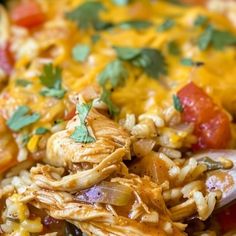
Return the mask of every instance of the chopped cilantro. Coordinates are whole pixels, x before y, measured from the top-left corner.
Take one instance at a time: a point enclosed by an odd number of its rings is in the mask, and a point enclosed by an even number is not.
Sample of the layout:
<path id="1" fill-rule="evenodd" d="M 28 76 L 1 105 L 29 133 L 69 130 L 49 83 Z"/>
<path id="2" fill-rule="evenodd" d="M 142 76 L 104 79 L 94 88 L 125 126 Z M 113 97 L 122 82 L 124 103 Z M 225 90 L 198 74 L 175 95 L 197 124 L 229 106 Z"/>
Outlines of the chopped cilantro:
<path id="1" fill-rule="evenodd" d="M 177 111 L 182 112 L 183 112 L 183 108 L 180 100 L 178 96 L 177 95 L 173 95 L 172 99 L 173 97 L 173 101 L 174 107 Z"/>
<path id="2" fill-rule="evenodd" d="M 140 55 L 140 54 L 142 50 L 143 49 L 137 48 L 121 47 L 114 47 L 114 48 L 119 59 L 124 60 L 131 60 Z"/>
<path id="3" fill-rule="evenodd" d="M 106 104 L 109 110 L 109 113 L 112 115 L 110 116 L 114 116 L 118 114 L 119 112 L 119 108 L 114 104 L 113 103 L 111 99 L 111 92 L 108 90 L 104 88 L 103 89 L 101 96 L 101 99 L 100 97 L 101 101 L 102 101 Z"/>
<path id="4" fill-rule="evenodd" d="M 70 137 L 76 141 L 76 142 L 83 143 L 90 143 L 95 141 L 95 139 L 91 136 L 90 135 L 87 128 L 85 124 L 81 124 L 80 126 L 76 126 L 74 131 Z"/>
<path id="5" fill-rule="evenodd" d="M 212 38 L 212 44 L 215 49 L 221 50 L 225 47 L 227 46 L 236 45 L 236 35 L 234 35 L 231 33 L 227 31 L 214 30 Z"/>
<path id="6" fill-rule="evenodd" d="M 36 136 L 37 135 L 41 135 L 46 133 L 50 130 L 44 127 L 38 127 L 35 131 Z"/>
<path id="7" fill-rule="evenodd" d="M 146 74 L 155 79 L 156 79 L 161 75 L 165 75 L 167 72 L 167 68 L 164 56 L 162 54 L 159 50 L 150 48 L 145 48 L 137 49 L 139 48 L 119 47 L 115 47 L 113 48 L 117 51 L 116 52 L 119 59 L 128 61 L 133 65 L 142 68 Z"/>
<path id="8" fill-rule="evenodd" d="M 90 52 L 90 47 L 88 45 L 84 44 L 77 44 L 72 50 L 72 54 L 74 59 L 79 62 L 84 62 L 87 58 Z"/>
<path id="9" fill-rule="evenodd" d="M 85 2 L 79 5 L 78 7 L 71 11 L 65 14 L 66 18 L 77 23 L 78 27 L 82 29 L 87 29 L 91 27 L 96 28 L 96 25 L 98 25 L 102 23 L 103 21 L 99 18 L 99 14 L 100 12 L 105 10 L 105 8 L 103 4 L 101 2 L 97 1 L 85 1 Z"/>
<path id="10" fill-rule="evenodd" d="M 25 146 L 27 144 L 31 137 L 28 133 L 23 133 L 20 137 L 20 141 L 22 146 Z"/>
<path id="11" fill-rule="evenodd" d="M 111 22 L 107 22 L 100 20 L 99 22 L 98 20 L 94 26 L 95 30 L 99 31 L 104 30 L 112 29 L 115 25 Z"/>
<path id="12" fill-rule="evenodd" d="M 197 66 L 198 67 L 204 65 L 204 63 L 203 62 L 195 61 L 194 61 L 190 58 L 182 58 L 181 60 L 181 64 L 185 66 Z"/>
<path id="13" fill-rule="evenodd" d="M 213 28 L 210 24 L 206 29 L 200 36 L 198 40 L 198 46 L 200 50 L 204 50 L 207 49 L 207 48 L 211 42 L 213 34 Z"/>
<path id="14" fill-rule="evenodd" d="M 167 19 L 158 27 L 157 31 L 158 29 L 158 32 L 161 32 L 166 31 L 170 29 L 175 25 L 175 21 L 172 19 Z"/>
<path id="15" fill-rule="evenodd" d="M 233 33 L 227 31 L 223 31 L 213 28 L 213 26 L 209 25 L 206 29 L 200 36 L 198 40 L 198 46 L 200 50 L 205 50 L 209 47 L 208 46 L 212 45 L 214 49 L 221 50 L 225 48 L 223 47 L 235 45 L 236 43 L 236 35 L 231 34 Z"/>
<path id="16" fill-rule="evenodd" d="M 194 26 L 202 26 L 206 24 L 208 20 L 208 17 L 203 15 L 198 15 L 194 22 Z"/>
<path id="17" fill-rule="evenodd" d="M 115 61 L 110 62 L 99 75 L 98 77 L 98 81 L 101 86 L 104 87 L 108 82 L 110 83 L 112 88 L 114 88 L 124 83 L 128 75 L 128 73 L 125 67 L 124 66 L 122 61 L 118 60 L 113 60 Z"/>
<path id="18" fill-rule="evenodd" d="M 100 40 L 101 36 L 99 34 L 95 34 L 91 36 L 91 39 L 92 43 L 96 43 Z"/>
<path id="19" fill-rule="evenodd" d="M 53 67 L 53 65 L 51 63 L 44 66 L 42 75 L 40 76 L 40 80 L 43 85 L 47 87 L 48 88 L 43 88 L 40 93 L 44 96 L 48 96 L 58 98 L 62 98 L 64 95 L 66 91 L 62 88 L 61 81 L 62 81 L 61 70 L 59 67 Z"/>
<path id="20" fill-rule="evenodd" d="M 60 99 L 64 97 L 65 91 L 66 90 L 60 89 L 56 89 L 50 88 L 52 89 L 47 88 L 43 88 L 40 92 L 41 95 L 43 96 L 50 97 L 54 97 Z"/>
<path id="21" fill-rule="evenodd" d="M 128 21 L 124 21 L 120 23 L 119 22 L 119 26 L 123 29 L 131 29 L 131 28 L 139 30 L 137 29 L 144 29 L 149 27 L 153 25 L 152 22 L 143 20 L 130 20 Z"/>
<path id="22" fill-rule="evenodd" d="M 21 79 L 17 79 L 15 82 L 16 85 L 21 87 L 25 87 L 33 83 L 27 80 Z"/>
<path id="23" fill-rule="evenodd" d="M 178 42 L 172 41 L 170 42 L 169 42 L 167 46 L 168 46 L 168 50 L 169 54 L 176 56 L 180 55 L 181 52 L 178 44 L 176 43 Z"/>
<path id="24" fill-rule="evenodd" d="M 69 136 L 77 142 L 82 143 L 90 143 L 95 141 L 94 137 L 93 137 L 90 135 L 86 125 L 86 119 L 89 112 L 91 108 L 91 104 L 80 104 L 82 105 L 77 105 L 77 110 L 80 121 L 80 125 L 75 127 L 75 129 L 73 133 Z"/>
<path id="25" fill-rule="evenodd" d="M 113 3 L 119 6 L 123 6 L 128 4 L 130 1 L 131 0 L 112 0 Z"/>
<path id="26" fill-rule="evenodd" d="M 28 106 L 19 106 L 16 111 L 15 111 L 11 117 L 7 122 L 8 127 L 12 130 L 17 132 L 18 131 L 23 128 L 39 120 L 40 116 L 40 114 L 36 113 L 28 114 L 30 110 Z"/>

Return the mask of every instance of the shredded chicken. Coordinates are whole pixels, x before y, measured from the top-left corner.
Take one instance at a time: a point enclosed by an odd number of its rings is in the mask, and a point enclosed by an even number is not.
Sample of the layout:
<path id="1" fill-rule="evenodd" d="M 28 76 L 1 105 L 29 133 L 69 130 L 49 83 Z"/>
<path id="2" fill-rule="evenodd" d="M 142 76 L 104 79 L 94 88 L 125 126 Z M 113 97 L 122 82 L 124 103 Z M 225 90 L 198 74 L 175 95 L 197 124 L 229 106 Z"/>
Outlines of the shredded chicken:
<path id="1" fill-rule="evenodd" d="M 50 189 L 64 191 L 74 191 L 88 188 L 103 180 L 108 177 L 113 173 L 121 170 L 121 163 L 123 159 L 128 159 L 130 155 L 129 151 L 130 141 L 129 135 L 116 123 L 92 108 L 87 118 L 88 127 L 92 132 L 97 141 L 90 143 L 78 143 L 70 137 L 75 127 L 79 125 L 80 121 L 77 115 L 69 122 L 65 130 L 56 133 L 48 140 L 47 149 L 47 154 L 43 161 L 55 167 L 64 167 L 67 171 L 70 170 L 71 174 L 63 177 L 63 172 L 61 168 L 56 168 L 49 166 L 45 166 L 39 165 L 31 170 L 32 177 L 40 187 Z"/>
<path id="2" fill-rule="evenodd" d="M 105 204 L 88 204 L 77 200 L 75 195 L 66 192 L 46 190 L 34 190 L 34 188 L 29 188 L 25 195 L 27 196 L 31 196 L 31 198 L 27 197 L 26 201 L 38 208 L 46 210 L 49 215 L 57 219 L 66 220 L 80 228 L 81 230 L 89 235 L 99 235 L 103 236 L 112 235 L 116 236 L 135 235 L 166 235 L 162 226 L 171 221 L 168 211 L 165 206 L 161 193 L 161 188 L 147 177 L 142 178 L 135 175 L 129 175 L 124 178 L 112 178 L 110 182 L 117 182 L 123 185 L 129 186 L 132 190 L 135 197 L 132 203 L 124 208 L 127 210 L 122 212 L 122 207 L 116 207 L 115 210 L 117 212 L 116 216 Z M 173 229 L 174 235 L 182 235 L 182 233 L 175 227 L 173 223 L 170 223 Z M 139 208 L 139 212 L 136 217 L 134 216 Z M 24 201 L 24 196 L 21 200 Z"/>

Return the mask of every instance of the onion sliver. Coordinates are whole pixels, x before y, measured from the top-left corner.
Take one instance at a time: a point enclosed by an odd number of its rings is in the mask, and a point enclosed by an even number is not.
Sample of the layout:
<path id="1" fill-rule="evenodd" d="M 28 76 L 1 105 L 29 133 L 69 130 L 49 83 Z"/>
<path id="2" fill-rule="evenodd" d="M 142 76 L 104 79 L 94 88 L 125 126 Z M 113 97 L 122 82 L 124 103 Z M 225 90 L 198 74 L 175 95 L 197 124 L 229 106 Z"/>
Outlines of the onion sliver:
<path id="1" fill-rule="evenodd" d="M 134 196 L 131 189 L 128 187 L 124 185 L 118 183 L 103 181 L 101 183 L 79 193 L 75 196 L 76 200 L 83 202 L 94 203 L 99 203 L 110 204 L 116 206 L 124 206 L 130 203 L 132 200 Z"/>

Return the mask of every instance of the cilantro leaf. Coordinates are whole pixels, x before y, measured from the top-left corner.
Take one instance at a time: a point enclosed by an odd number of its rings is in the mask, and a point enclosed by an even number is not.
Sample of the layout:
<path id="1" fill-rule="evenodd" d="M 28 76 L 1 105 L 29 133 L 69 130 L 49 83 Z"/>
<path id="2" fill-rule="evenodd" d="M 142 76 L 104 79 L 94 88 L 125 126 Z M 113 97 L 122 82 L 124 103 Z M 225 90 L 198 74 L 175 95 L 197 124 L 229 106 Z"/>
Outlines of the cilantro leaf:
<path id="1" fill-rule="evenodd" d="M 236 44 L 236 35 L 234 35 L 231 33 L 227 31 L 223 31 L 217 30 L 215 29 L 213 33 L 212 40 L 212 44 L 215 49 L 222 50 L 224 47 L 229 46 Z"/>
<path id="2" fill-rule="evenodd" d="M 27 80 L 21 79 L 17 79 L 15 82 L 16 86 L 25 87 L 31 84 L 33 83 Z"/>
<path id="3" fill-rule="evenodd" d="M 144 29 L 149 27 L 153 25 L 152 22 L 143 20 L 130 20 L 128 21 L 124 21 L 120 23 L 119 22 L 119 26 L 123 29 L 129 29 L 133 28 L 138 30 L 139 29 Z"/>
<path id="4" fill-rule="evenodd" d="M 28 106 L 19 106 L 16 111 L 15 111 L 11 117 L 7 122 L 8 127 L 12 130 L 16 132 L 25 127 L 35 122 L 40 119 L 40 114 L 36 113 L 34 113 L 30 115 L 28 114 L 30 110 Z"/>
<path id="5" fill-rule="evenodd" d="M 210 24 L 206 29 L 200 36 L 198 40 L 198 46 L 200 50 L 204 50 L 207 49 L 207 48 L 210 44 L 212 39 L 213 33 L 213 28 Z"/>
<path id="6" fill-rule="evenodd" d="M 142 50 L 143 49 L 137 48 L 121 47 L 114 47 L 114 48 L 119 59 L 124 60 L 131 60 L 140 55 L 140 54 Z"/>
<path id="7" fill-rule="evenodd" d="M 40 93 L 40 94 L 44 96 L 48 96 L 58 98 L 62 98 L 64 95 L 66 91 L 62 88 L 61 81 L 62 81 L 61 70 L 59 67 L 53 67 L 53 65 L 51 63 L 44 66 L 42 75 L 40 76 L 40 80 L 43 85 L 47 87 L 48 88 L 43 88 Z"/>
<path id="8" fill-rule="evenodd" d="M 172 19 L 167 19 L 158 27 L 157 31 L 159 32 L 163 32 L 166 31 L 170 29 L 175 25 L 175 21 Z"/>
<path id="9" fill-rule="evenodd" d="M 201 50 L 205 50 L 209 47 L 208 46 L 212 45 L 214 49 L 221 50 L 225 48 L 223 47 L 230 46 L 236 44 L 236 35 L 234 35 L 230 32 L 226 31 L 223 31 L 213 28 L 213 26 L 209 25 L 205 31 L 201 34 L 198 40 L 198 45 L 200 49 Z"/>
<path id="10" fill-rule="evenodd" d="M 177 95 L 173 95 L 172 99 L 173 97 L 173 101 L 174 107 L 177 111 L 182 112 L 183 112 L 183 108 L 180 100 L 178 96 Z"/>
<path id="11" fill-rule="evenodd" d="M 123 6 L 128 4 L 130 1 L 131 0 L 112 0 L 113 3 L 119 6 Z"/>
<path id="12" fill-rule="evenodd" d="M 44 66 L 42 75 L 40 76 L 40 80 L 43 85 L 49 88 L 60 88 L 61 84 L 61 69 L 58 67 L 52 67 L 54 66 L 50 63 Z"/>
<path id="13" fill-rule="evenodd" d="M 71 135 L 70 137 L 76 141 L 76 142 L 83 143 L 91 143 L 95 141 L 95 139 L 91 136 L 90 135 L 86 126 L 87 125 L 81 124 L 80 126 L 76 126 L 74 131 Z"/>
<path id="14" fill-rule="evenodd" d="M 157 78 L 161 75 L 165 75 L 167 72 L 166 64 L 165 59 L 161 52 L 159 50 L 150 48 L 144 48 L 138 49 L 140 48 L 119 47 L 114 47 L 118 57 L 122 60 L 128 61 L 134 66 L 142 68 L 145 72 L 147 74 L 151 77 L 153 78 Z"/>
<path id="15" fill-rule="evenodd" d="M 114 88 L 124 83 L 124 82 L 128 76 L 128 73 L 122 62 L 119 60 L 115 60 L 111 62 L 110 62 L 99 75 L 98 77 L 98 81 L 101 86 L 103 87 L 108 83 L 106 82 L 110 82 L 112 88 Z"/>
<path id="16" fill-rule="evenodd" d="M 77 110 L 81 123 L 85 123 L 85 120 L 90 110 L 92 105 L 90 104 L 83 104 L 81 105 L 77 105 Z"/>
<path id="17" fill-rule="evenodd" d="M 46 133 L 50 130 L 44 127 L 38 127 L 35 131 L 36 136 L 37 135 L 41 135 Z"/>
<path id="18" fill-rule="evenodd" d="M 146 48 L 142 50 L 140 57 L 136 58 L 138 59 L 134 61 L 133 64 L 141 67 L 146 73 L 146 74 L 155 79 L 159 78 L 162 75 L 166 75 L 167 73 L 167 69 L 165 59 L 161 52 L 158 50 L 156 49 Z"/>
<path id="19" fill-rule="evenodd" d="M 95 43 L 99 41 L 101 37 L 99 34 L 95 34 L 91 36 L 91 39 L 92 43 Z"/>
<path id="20" fill-rule="evenodd" d="M 197 66 L 198 67 L 204 65 L 204 63 L 203 62 L 195 61 L 194 61 L 190 58 L 182 58 L 181 60 L 181 64 L 185 66 Z"/>
<path id="21" fill-rule="evenodd" d="M 26 145 L 30 139 L 31 137 L 28 133 L 24 133 L 20 135 L 20 140 L 21 144 L 23 147 L 26 146 Z"/>
<path id="22" fill-rule="evenodd" d="M 80 125 L 75 127 L 75 129 L 73 133 L 69 136 L 77 142 L 84 143 L 90 143 L 95 141 L 94 137 L 93 137 L 90 135 L 86 125 L 86 121 L 85 121 L 88 114 L 91 108 L 91 104 L 80 104 L 82 105 L 77 105 L 77 109 L 79 118 L 80 120 Z"/>
<path id="23" fill-rule="evenodd" d="M 202 26 L 206 24 L 208 20 L 208 17 L 203 15 L 198 15 L 194 22 L 194 26 Z"/>
<path id="24" fill-rule="evenodd" d="M 84 44 L 77 44 L 72 50 L 72 54 L 74 59 L 79 62 L 84 62 L 87 58 L 90 52 L 90 47 L 88 45 Z"/>
<path id="25" fill-rule="evenodd" d="M 66 92 L 64 89 L 58 89 L 50 88 L 52 89 L 47 88 L 43 88 L 40 92 L 41 95 L 43 96 L 50 97 L 54 97 L 59 99 L 63 98 Z"/>
<path id="26" fill-rule="evenodd" d="M 167 46 L 168 46 L 168 50 L 169 54 L 176 56 L 180 55 L 181 52 L 179 46 L 175 41 L 170 41 L 172 42 L 169 42 Z"/>
<path id="27" fill-rule="evenodd" d="M 95 28 L 96 24 L 102 22 L 99 17 L 99 14 L 100 12 L 105 10 L 105 8 L 103 4 L 101 2 L 97 1 L 86 1 L 80 5 L 76 8 L 70 12 L 68 12 L 65 14 L 66 18 L 77 23 L 78 27 L 82 29 L 86 29 L 90 27 L 91 27 Z"/>
<path id="28" fill-rule="evenodd" d="M 113 103 L 111 99 L 111 92 L 108 90 L 104 88 L 103 89 L 101 96 L 101 99 L 100 97 L 101 101 L 102 101 L 106 104 L 109 110 L 109 113 L 112 115 L 110 116 L 114 116 L 118 114 L 119 112 L 119 108 L 114 104 Z"/>

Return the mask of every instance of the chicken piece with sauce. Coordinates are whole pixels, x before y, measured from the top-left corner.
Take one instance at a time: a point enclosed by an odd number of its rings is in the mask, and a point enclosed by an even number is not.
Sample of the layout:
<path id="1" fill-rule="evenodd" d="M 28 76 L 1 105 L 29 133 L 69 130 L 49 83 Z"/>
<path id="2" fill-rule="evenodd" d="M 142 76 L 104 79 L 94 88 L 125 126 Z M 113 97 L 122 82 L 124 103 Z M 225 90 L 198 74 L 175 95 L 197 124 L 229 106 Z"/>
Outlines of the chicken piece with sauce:
<path id="1" fill-rule="evenodd" d="M 103 180 L 116 171 L 121 171 L 123 166 L 122 159 L 129 159 L 130 153 L 129 154 L 130 139 L 129 135 L 115 122 L 98 112 L 94 107 L 88 112 L 85 118 L 86 128 L 91 135 L 92 141 L 90 142 L 74 140 L 73 135 L 77 127 L 81 127 L 82 123 L 80 119 L 83 114 L 76 114 L 74 118 L 69 122 L 65 130 L 56 133 L 48 140 L 46 156 L 43 161 L 49 165 L 39 165 L 31 170 L 34 179 L 39 186 L 48 189 L 64 191 L 72 191 L 84 189 L 92 186 Z M 71 174 L 62 177 L 65 170 Z"/>

